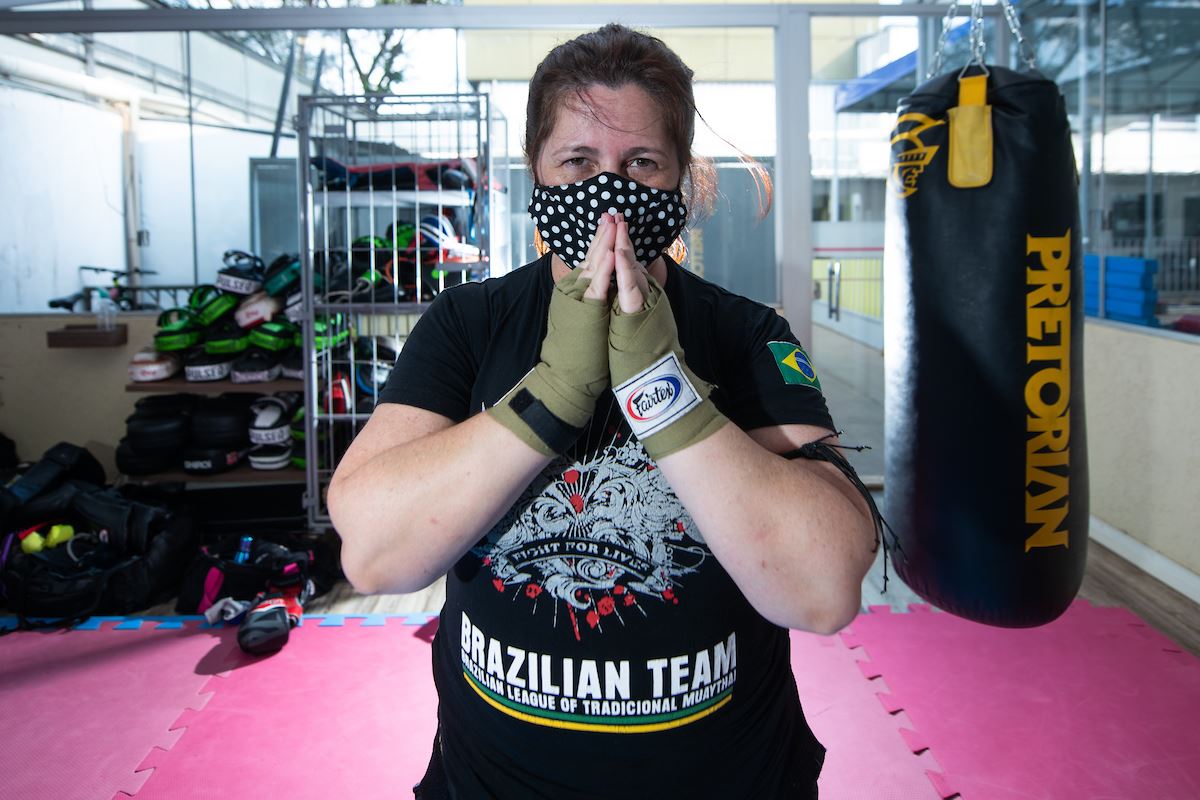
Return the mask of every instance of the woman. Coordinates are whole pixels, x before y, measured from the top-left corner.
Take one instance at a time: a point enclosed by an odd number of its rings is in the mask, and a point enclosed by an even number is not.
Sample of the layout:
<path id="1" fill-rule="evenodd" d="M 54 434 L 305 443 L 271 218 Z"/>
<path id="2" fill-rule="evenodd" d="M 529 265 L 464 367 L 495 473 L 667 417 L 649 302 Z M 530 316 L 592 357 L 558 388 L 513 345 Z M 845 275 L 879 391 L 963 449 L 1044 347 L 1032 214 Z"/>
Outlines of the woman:
<path id="1" fill-rule="evenodd" d="M 375 412 L 338 467 L 327 495 L 347 577 L 363 593 L 415 591 L 448 572 L 447 597 L 434 647 L 434 675 L 440 698 L 438 739 L 419 798 L 813 798 L 825 751 L 805 723 L 789 664 L 788 627 L 831 635 L 857 614 L 862 578 L 873 561 L 875 535 L 868 507 L 848 477 L 828 461 L 832 423 L 806 355 L 774 311 L 705 282 L 662 255 L 686 222 L 682 187 L 694 183 L 692 72 L 660 41 L 615 24 L 558 46 L 540 65 L 530 85 L 525 149 L 536 182 L 529 209 L 549 253 L 502 278 L 445 291 L 414 328 Z"/>

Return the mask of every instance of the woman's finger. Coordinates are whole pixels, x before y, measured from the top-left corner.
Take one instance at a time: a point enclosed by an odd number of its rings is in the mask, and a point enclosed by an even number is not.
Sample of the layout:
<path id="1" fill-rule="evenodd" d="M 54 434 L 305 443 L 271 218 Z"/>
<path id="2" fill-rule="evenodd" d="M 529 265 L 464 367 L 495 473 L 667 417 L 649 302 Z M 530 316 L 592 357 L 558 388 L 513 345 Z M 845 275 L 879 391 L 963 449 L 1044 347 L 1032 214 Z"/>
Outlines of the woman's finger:
<path id="1" fill-rule="evenodd" d="M 619 218 L 616 225 L 614 248 L 615 264 L 618 292 L 618 300 L 621 310 L 626 313 L 636 313 L 642 309 L 648 290 L 644 269 L 636 260 L 633 245 L 628 233 L 627 224 L 623 218 Z"/>
<path id="2" fill-rule="evenodd" d="M 583 275 L 591 274 L 597 267 L 596 255 L 606 250 L 611 251 L 614 232 L 614 224 L 609 214 L 602 214 L 597 229 L 590 242 L 583 263 L 579 266 Z"/>
<path id="3" fill-rule="evenodd" d="M 581 269 L 581 276 L 591 278 L 591 282 L 584 294 L 584 298 L 607 301 L 609 286 L 611 282 L 614 266 L 613 241 L 615 237 L 615 226 L 609 215 L 603 214 Z"/>

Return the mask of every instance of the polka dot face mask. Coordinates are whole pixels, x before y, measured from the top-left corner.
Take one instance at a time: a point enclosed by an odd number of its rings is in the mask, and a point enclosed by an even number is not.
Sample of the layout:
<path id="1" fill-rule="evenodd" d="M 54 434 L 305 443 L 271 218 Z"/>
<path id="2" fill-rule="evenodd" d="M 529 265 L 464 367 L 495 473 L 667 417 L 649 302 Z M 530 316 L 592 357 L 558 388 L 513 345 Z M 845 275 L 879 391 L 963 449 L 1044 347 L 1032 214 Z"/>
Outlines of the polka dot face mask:
<path id="1" fill-rule="evenodd" d="M 571 268 L 578 268 L 585 259 L 589 245 L 597 230 L 600 217 L 603 213 L 622 214 L 626 221 L 637 260 L 644 266 L 649 264 L 671 245 L 686 225 L 687 211 L 680 192 L 652 188 L 612 173 L 604 172 L 586 180 L 555 186 L 535 185 L 528 210 L 544 243 Z"/>

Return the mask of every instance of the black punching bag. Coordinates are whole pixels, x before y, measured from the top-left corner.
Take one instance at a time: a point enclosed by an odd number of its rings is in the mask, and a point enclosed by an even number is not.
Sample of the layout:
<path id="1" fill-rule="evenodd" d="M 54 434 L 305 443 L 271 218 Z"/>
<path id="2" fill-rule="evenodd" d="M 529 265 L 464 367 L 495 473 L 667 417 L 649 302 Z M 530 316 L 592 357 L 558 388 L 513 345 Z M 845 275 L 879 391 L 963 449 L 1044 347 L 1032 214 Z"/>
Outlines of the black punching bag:
<path id="1" fill-rule="evenodd" d="M 1082 367 L 1083 299 L 1076 167 L 1064 101 L 1055 84 L 1036 73 L 974 67 L 961 76 L 956 72 L 930 80 L 900 102 L 892 144 L 885 247 L 886 516 L 896 536 L 893 561 L 901 577 L 917 594 L 946 611 L 977 622 L 1006 627 L 1032 627 L 1052 621 L 1069 607 L 1081 583 L 1086 561 L 1089 513 Z"/>

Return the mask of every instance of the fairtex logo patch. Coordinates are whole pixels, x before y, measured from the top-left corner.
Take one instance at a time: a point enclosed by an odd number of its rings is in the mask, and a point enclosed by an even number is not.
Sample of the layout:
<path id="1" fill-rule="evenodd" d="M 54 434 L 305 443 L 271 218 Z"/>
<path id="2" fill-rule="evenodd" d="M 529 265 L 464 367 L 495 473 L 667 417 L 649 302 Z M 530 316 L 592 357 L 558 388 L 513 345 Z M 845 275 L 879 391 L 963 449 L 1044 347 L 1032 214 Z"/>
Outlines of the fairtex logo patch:
<path id="1" fill-rule="evenodd" d="M 649 422 L 669 412 L 672 406 L 680 396 L 681 382 L 676 376 L 663 376 L 635 389 L 626 403 L 626 413 L 629 418 L 644 422 Z"/>
<path id="2" fill-rule="evenodd" d="M 653 434 L 668 426 L 701 403 L 702 399 L 682 369 L 676 355 L 672 352 L 667 354 L 635 376 L 613 388 L 617 401 L 635 436 L 639 439 Z"/>

